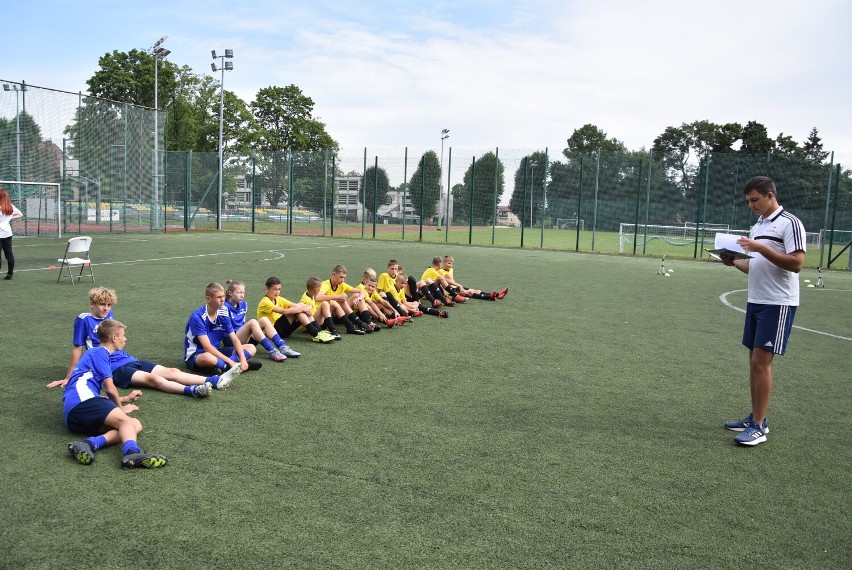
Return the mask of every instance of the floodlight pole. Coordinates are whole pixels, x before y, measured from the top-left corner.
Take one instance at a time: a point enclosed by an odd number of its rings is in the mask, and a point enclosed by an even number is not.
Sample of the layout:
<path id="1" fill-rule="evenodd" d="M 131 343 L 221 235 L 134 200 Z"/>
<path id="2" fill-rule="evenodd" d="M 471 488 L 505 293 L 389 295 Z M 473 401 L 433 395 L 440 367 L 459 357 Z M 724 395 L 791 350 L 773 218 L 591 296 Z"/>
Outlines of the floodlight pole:
<path id="1" fill-rule="evenodd" d="M 21 167 L 20 144 L 20 93 L 26 90 L 24 85 L 20 90 L 17 84 L 13 84 L 3 83 L 3 91 L 14 91 L 16 98 L 16 180 L 21 182 Z"/>
<path id="2" fill-rule="evenodd" d="M 439 196 L 439 214 L 442 218 L 446 218 L 446 214 L 443 201 L 443 168 L 444 146 L 444 142 L 449 136 L 449 129 L 444 128 L 441 132 L 441 160 L 439 181 L 440 185 Z M 443 219 L 443 223 L 446 223 L 446 219 Z"/>
<path id="3" fill-rule="evenodd" d="M 152 226 L 159 227 L 159 164 L 160 160 L 159 153 L 159 142 L 158 91 L 158 62 L 170 54 L 170 50 L 162 47 L 163 42 L 167 39 L 167 36 L 163 36 L 152 46 L 151 51 L 155 61 L 154 101 L 154 164 L 153 189 Z"/>
<path id="4" fill-rule="evenodd" d="M 534 223 L 533 220 L 534 191 L 535 185 L 534 171 L 537 164 L 534 160 L 530 163 L 531 173 L 531 180 L 530 203 L 530 228 L 533 228 Z"/>
<path id="5" fill-rule="evenodd" d="M 218 152 L 218 175 L 217 216 L 217 230 L 222 230 L 223 168 L 223 123 L 224 101 L 224 70 L 233 70 L 233 63 L 229 61 L 225 63 L 224 59 L 233 59 L 233 50 L 226 49 L 224 55 L 219 56 L 214 49 L 211 53 L 214 60 L 219 59 L 220 63 L 219 70 L 221 70 L 220 91 L 219 133 Z M 218 70 L 216 64 L 212 62 L 211 67 L 214 72 Z"/>

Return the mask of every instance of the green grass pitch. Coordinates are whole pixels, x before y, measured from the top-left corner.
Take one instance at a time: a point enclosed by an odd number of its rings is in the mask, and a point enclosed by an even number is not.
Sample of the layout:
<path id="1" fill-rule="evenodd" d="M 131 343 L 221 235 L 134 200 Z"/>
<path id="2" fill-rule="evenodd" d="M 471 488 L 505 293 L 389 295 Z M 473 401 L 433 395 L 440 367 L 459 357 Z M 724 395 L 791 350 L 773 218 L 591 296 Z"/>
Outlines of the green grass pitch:
<path id="1" fill-rule="evenodd" d="M 56 283 L 56 258 L 65 250 L 62 240 L 15 239 L 16 280 L 0 282 L 3 335 L 0 458 L 0 568 L 239 567 L 340 568 L 833 568 L 852 567 L 850 507 L 852 465 L 849 356 L 852 345 L 852 272 L 824 271 L 825 289 L 805 287 L 787 355 L 776 358 L 769 441 L 755 448 L 738 448 L 721 424 L 748 413 L 747 354 L 740 341 L 747 278 L 737 271 L 706 261 L 666 260 L 671 277 L 658 276 L 659 259 L 425 243 L 294 236 L 217 233 L 96 236 L 93 249 L 97 284 L 117 289 L 116 317 L 127 324 L 128 352 L 165 365 L 181 366 L 183 330 L 189 313 L 203 303 L 206 283 L 235 278 L 246 282 L 250 308 L 260 299 L 267 276 L 281 277 L 284 296 L 297 300 L 309 275 L 327 278 L 334 264 L 345 263 L 352 283 L 368 265 L 381 272 L 392 257 L 418 278 L 434 254 L 453 254 L 461 282 L 484 289 L 510 286 L 509 296 L 499 302 L 473 301 L 451 308 L 448 320 L 425 316 L 410 325 L 320 346 L 299 332 L 290 343 L 304 357 L 275 364 L 260 350 L 263 369 L 241 375 L 230 389 L 204 401 L 145 390 L 136 416 L 143 422 L 142 447 L 170 458 L 164 470 L 122 471 L 118 447 L 100 451 L 91 467 L 76 464 L 64 448 L 74 438 L 62 425 L 61 392 L 43 386 L 65 374 L 74 316 L 87 310 L 87 284 Z M 817 282 L 816 270 L 805 269 L 800 278 Z"/>

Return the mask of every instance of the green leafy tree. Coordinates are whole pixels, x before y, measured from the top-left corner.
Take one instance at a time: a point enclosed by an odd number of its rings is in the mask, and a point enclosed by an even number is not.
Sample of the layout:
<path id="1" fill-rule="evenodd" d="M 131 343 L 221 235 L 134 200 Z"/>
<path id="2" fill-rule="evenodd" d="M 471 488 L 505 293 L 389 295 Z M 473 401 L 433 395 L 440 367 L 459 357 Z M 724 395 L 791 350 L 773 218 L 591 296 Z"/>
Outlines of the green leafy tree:
<path id="1" fill-rule="evenodd" d="M 287 187 L 288 165 L 287 150 L 296 155 L 296 151 L 338 150 L 338 144 L 325 130 L 324 124 L 312 117 L 314 103 L 310 97 L 304 95 L 298 87 L 292 85 L 285 87 L 268 87 L 260 90 L 251 105 L 256 130 L 247 134 L 243 140 L 244 144 L 260 152 L 263 160 L 258 163 L 268 188 L 266 195 L 272 205 L 278 205 L 282 200 Z"/>
<path id="2" fill-rule="evenodd" d="M 548 166 L 547 155 L 541 151 L 537 151 L 521 159 L 520 164 L 514 175 L 514 189 L 510 199 L 509 208 L 521 221 L 523 225 L 530 227 L 536 225 L 541 215 L 541 207 L 544 202 L 544 183 L 547 177 Z"/>
<path id="3" fill-rule="evenodd" d="M 374 216 L 378 208 L 386 204 L 388 200 L 389 184 L 389 179 L 386 171 L 381 167 L 370 166 L 366 169 L 361 189 L 362 197 L 362 202 L 367 210 L 371 211 Z"/>
<path id="4" fill-rule="evenodd" d="M 567 147 L 563 150 L 563 154 L 567 157 L 574 155 L 589 155 L 599 150 L 603 152 L 623 152 L 626 146 L 620 141 L 614 138 L 607 138 L 607 134 L 598 127 L 592 124 L 587 124 L 582 127 L 575 130 L 567 141 Z"/>
<path id="5" fill-rule="evenodd" d="M 415 212 L 424 222 L 434 216 L 437 210 L 437 202 L 440 198 L 441 180 L 441 168 L 437 154 L 430 150 L 422 155 L 417 168 L 409 180 L 409 193 L 412 206 Z"/>
<path id="6" fill-rule="evenodd" d="M 465 223 L 469 221 L 471 217 L 483 224 L 488 225 L 494 222 L 496 216 L 495 205 L 504 191 L 504 176 L 505 166 L 493 152 L 489 152 L 474 161 L 465 173 L 464 178 L 463 189 L 457 195 L 454 187 L 453 217 L 460 222 Z"/>
<path id="7" fill-rule="evenodd" d="M 772 151 L 774 147 L 773 141 L 768 135 L 766 127 L 757 121 L 750 121 L 742 128 L 742 144 L 739 152 L 746 154 L 766 154 Z"/>

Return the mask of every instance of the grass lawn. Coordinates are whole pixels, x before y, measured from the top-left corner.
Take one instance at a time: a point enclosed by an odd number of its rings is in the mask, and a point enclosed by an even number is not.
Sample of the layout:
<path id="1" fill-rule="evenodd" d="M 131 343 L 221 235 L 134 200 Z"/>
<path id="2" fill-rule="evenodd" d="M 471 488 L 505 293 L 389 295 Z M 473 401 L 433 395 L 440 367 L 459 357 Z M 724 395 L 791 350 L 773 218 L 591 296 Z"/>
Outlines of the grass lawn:
<path id="1" fill-rule="evenodd" d="M 65 250 L 61 240 L 17 239 L 17 278 L 0 286 L 4 336 L 1 457 L 0 568 L 207 567 L 378 568 L 849 568 L 852 564 L 852 471 L 849 356 L 852 348 L 852 271 L 823 271 L 826 288 L 805 288 L 787 355 L 776 359 L 769 442 L 754 448 L 736 447 L 722 423 L 748 414 L 747 352 L 740 344 L 746 283 L 742 273 L 707 261 L 667 260 L 670 277 L 658 276 L 660 259 L 427 243 L 219 232 L 94 237 L 96 284 L 117 289 L 116 317 L 127 324 L 130 354 L 180 368 L 184 326 L 191 311 L 204 303 L 204 285 L 233 278 L 247 282 L 247 300 L 253 309 L 270 275 L 282 278 L 284 296 L 297 301 L 309 276 L 328 277 L 334 264 L 345 263 L 352 283 L 368 265 L 382 272 L 388 259 L 397 258 L 417 278 L 434 254 L 453 254 L 459 281 L 485 290 L 510 286 L 509 296 L 498 302 L 473 300 L 450 309 L 448 320 L 425 316 L 404 327 L 321 346 L 298 332 L 289 343 L 304 356 L 275 364 L 259 348 L 263 369 L 241 375 L 229 390 L 202 401 L 145 389 L 137 416 L 145 427 L 139 444 L 170 459 L 161 470 L 121 470 L 119 448 L 100 450 L 93 466 L 78 466 L 64 448 L 74 437 L 62 424 L 61 392 L 43 386 L 65 374 L 74 316 L 88 310 L 87 284 L 56 283 L 55 259 Z M 806 269 L 800 277 L 816 283 L 816 270 Z"/>

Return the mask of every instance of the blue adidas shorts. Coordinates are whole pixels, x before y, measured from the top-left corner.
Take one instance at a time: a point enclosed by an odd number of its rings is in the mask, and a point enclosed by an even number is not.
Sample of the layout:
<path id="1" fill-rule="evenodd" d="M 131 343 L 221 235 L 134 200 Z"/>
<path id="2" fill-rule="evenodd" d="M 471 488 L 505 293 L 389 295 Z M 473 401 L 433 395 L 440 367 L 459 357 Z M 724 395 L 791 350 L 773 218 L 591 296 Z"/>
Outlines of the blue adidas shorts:
<path id="1" fill-rule="evenodd" d="M 128 389 L 131 385 L 131 380 L 134 373 L 140 371 L 151 373 L 156 365 L 156 363 L 145 361 L 137 361 L 127 364 L 118 368 L 113 371 L 113 382 L 117 388 Z"/>
<path id="2" fill-rule="evenodd" d="M 742 344 L 750 349 L 760 348 L 775 354 L 784 354 L 792 327 L 797 307 L 784 305 L 767 305 L 748 303 L 747 305 Z"/>
<path id="3" fill-rule="evenodd" d="M 94 397 L 82 402 L 71 409 L 66 420 L 66 424 L 69 430 L 75 433 L 90 436 L 95 436 L 105 433 L 104 424 L 107 417 L 117 407 L 111 399 L 100 397 Z"/>

